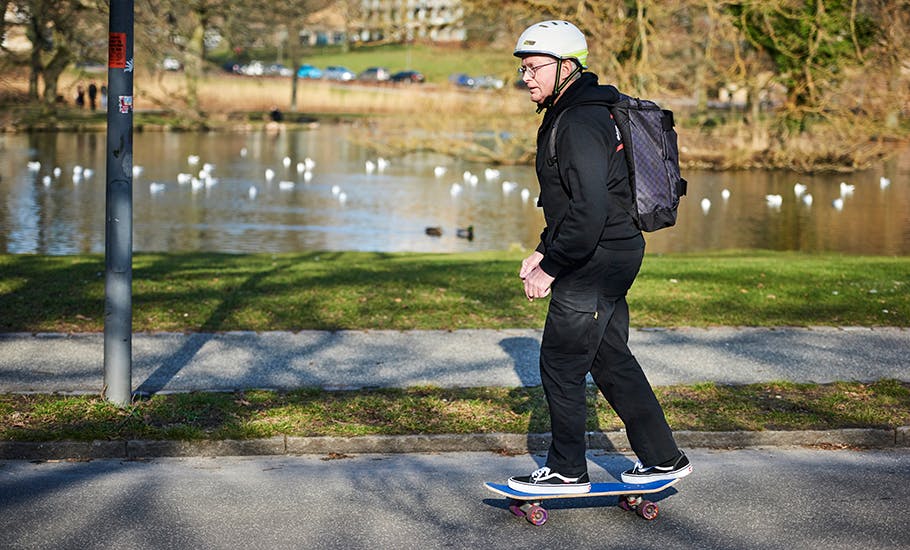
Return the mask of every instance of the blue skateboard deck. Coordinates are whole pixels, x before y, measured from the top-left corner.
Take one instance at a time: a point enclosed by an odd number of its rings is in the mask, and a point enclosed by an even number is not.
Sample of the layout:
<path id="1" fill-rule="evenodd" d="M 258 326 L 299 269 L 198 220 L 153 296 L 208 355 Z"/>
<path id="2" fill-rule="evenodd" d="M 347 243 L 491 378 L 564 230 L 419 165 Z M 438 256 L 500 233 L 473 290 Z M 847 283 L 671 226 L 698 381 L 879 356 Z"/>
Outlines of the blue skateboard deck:
<path id="1" fill-rule="evenodd" d="M 548 515 L 547 511 L 539 505 L 542 501 L 553 499 L 616 496 L 624 497 L 619 500 L 619 506 L 625 510 L 637 512 L 643 519 L 652 520 L 657 517 L 658 509 L 656 504 L 641 497 L 645 494 L 658 493 L 677 483 L 679 479 L 665 480 L 643 484 L 631 484 L 619 482 L 610 482 L 592 483 L 590 492 L 575 494 L 535 494 L 517 491 L 504 484 L 487 482 L 483 485 L 489 490 L 510 499 L 510 511 L 520 517 L 524 517 L 531 523 L 535 525 L 541 525 L 547 521 Z"/>

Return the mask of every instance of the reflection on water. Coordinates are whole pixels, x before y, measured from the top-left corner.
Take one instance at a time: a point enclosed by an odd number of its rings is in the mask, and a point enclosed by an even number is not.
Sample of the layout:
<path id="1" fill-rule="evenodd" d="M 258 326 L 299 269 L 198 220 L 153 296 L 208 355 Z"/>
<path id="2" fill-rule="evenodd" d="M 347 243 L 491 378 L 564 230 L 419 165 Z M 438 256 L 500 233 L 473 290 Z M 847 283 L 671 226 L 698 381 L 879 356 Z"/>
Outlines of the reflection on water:
<path id="1" fill-rule="evenodd" d="M 506 249 L 516 244 L 528 248 L 535 247 L 543 219 L 534 202 L 538 190 L 532 167 L 500 167 L 498 176 L 485 177 L 485 167 L 429 154 L 395 158 L 382 170 L 369 150 L 350 142 L 346 125 L 323 125 L 317 128 L 276 135 L 261 133 L 137 133 L 134 137 L 134 160 L 143 171 L 134 177 L 134 250 L 140 251 L 292 252 L 318 250 L 353 250 L 439 252 Z M 784 172 L 686 172 L 690 193 L 682 202 L 678 227 L 647 235 L 650 253 L 734 249 L 768 249 L 898 255 L 910 254 L 910 153 L 868 171 L 847 175 L 800 175 Z M 0 251 L 10 253 L 66 254 L 104 251 L 105 139 L 103 134 L 0 135 Z M 198 177 L 205 163 L 213 164 L 211 185 L 178 182 L 180 173 Z M 840 182 L 855 186 L 839 210 L 831 203 L 842 196 Z M 458 238 L 455 229 L 474 226 L 474 241 Z M 812 196 L 811 206 L 793 190 L 800 182 Z M 769 205 L 766 195 L 780 194 L 780 207 Z M 427 236 L 426 227 L 442 227 L 442 236 Z M 78 176 L 79 168 L 95 170 L 93 177 Z M 464 179 L 466 170 L 477 176 L 476 185 Z M 510 192 L 504 191 L 504 181 L 518 184 Z M 882 189 L 880 177 L 889 177 L 891 184 Z M 434 174 L 437 165 L 447 168 L 443 176 Z M 41 162 L 38 170 L 29 170 L 28 162 Z M 189 163 L 190 154 L 200 157 L 197 165 Z M 311 171 L 306 169 L 305 158 L 315 163 Z M 265 171 L 275 172 L 270 181 Z"/>

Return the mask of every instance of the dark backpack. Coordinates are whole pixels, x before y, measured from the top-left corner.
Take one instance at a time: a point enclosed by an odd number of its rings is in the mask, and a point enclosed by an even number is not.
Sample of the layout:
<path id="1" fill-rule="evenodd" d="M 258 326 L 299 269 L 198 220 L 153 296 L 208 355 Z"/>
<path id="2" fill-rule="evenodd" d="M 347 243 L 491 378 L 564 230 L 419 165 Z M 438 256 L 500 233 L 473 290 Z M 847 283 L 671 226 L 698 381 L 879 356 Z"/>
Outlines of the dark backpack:
<path id="1" fill-rule="evenodd" d="M 627 163 L 632 193 L 636 208 L 632 214 L 639 229 L 649 232 L 675 225 L 680 197 L 687 193 L 687 181 L 680 176 L 677 135 L 674 129 L 674 119 L 671 111 L 660 108 L 656 103 L 621 94 L 617 103 L 589 102 L 579 104 L 600 104 L 608 107 L 620 134 Z M 557 116 L 552 127 L 549 146 L 550 158 L 556 158 L 555 142 L 557 128 L 564 111 Z"/>

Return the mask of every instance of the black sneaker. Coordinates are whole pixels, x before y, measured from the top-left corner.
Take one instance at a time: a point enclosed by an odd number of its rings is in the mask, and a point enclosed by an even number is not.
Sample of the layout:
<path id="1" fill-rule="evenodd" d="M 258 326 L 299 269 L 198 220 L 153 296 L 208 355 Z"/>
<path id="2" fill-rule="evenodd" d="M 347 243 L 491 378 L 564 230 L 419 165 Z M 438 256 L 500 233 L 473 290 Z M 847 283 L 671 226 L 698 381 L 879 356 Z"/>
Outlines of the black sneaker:
<path id="1" fill-rule="evenodd" d="M 508 479 L 508 486 L 517 491 L 534 494 L 581 494 L 589 492 L 591 488 L 587 472 L 577 477 L 568 477 L 552 471 L 547 467 L 543 467 L 526 476 L 516 476 Z"/>
<path id="2" fill-rule="evenodd" d="M 621 478 L 624 483 L 641 484 L 657 481 L 670 480 L 684 477 L 688 475 L 692 472 L 692 466 L 684 453 L 680 452 L 680 456 L 669 463 L 651 467 L 645 467 L 638 461 L 633 468 L 622 473 Z"/>

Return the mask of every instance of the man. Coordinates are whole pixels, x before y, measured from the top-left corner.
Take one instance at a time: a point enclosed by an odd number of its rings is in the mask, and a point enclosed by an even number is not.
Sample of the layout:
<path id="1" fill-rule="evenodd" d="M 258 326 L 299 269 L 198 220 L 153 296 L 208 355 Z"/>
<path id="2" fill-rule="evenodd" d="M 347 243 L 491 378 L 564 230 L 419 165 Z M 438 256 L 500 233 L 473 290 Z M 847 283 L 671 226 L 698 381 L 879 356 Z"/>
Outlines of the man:
<path id="1" fill-rule="evenodd" d="M 529 475 L 510 478 L 509 487 L 529 493 L 584 493 L 590 490 L 585 454 L 586 396 L 586 374 L 590 373 L 598 387 L 625 424 L 627 436 L 640 462 L 621 476 L 625 483 L 640 483 L 682 477 L 692 472 L 688 458 L 678 449 L 663 412 L 639 364 L 628 347 L 629 313 L 625 296 L 642 264 L 645 242 L 630 212 L 634 208 L 621 137 L 604 102 L 615 102 L 619 92 L 612 86 L 598 86 L 596 74 L 586 73 L 587 44 L 583 33 L 567 21 L 545 21 L 531 26 L 520 36 L 513 54 L 521 59 L 520 73 L 539 112 L 546 109 L 538 134 L 536 168 L 546 225 L 536 251 L 522 262 L 520 274 L 528 300 L 544 298 L 552 293 L 541 344 L 540 371 L 550 413 L 552 438 L 545 466 Z M 555 136 L 556 158 L 547 158 L 554 119 L 564 112 Z"/>
<path id="2" fill-rule="evenodd" d="M 96 101 L 98 92 L 98 88 L 94 81 L 91 81 L 88 87 L 88 93 L 90 109 L 93 113 L 96 109 Z"/>

